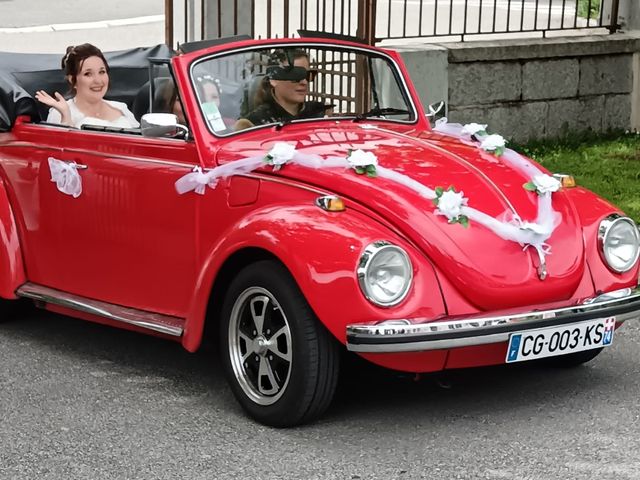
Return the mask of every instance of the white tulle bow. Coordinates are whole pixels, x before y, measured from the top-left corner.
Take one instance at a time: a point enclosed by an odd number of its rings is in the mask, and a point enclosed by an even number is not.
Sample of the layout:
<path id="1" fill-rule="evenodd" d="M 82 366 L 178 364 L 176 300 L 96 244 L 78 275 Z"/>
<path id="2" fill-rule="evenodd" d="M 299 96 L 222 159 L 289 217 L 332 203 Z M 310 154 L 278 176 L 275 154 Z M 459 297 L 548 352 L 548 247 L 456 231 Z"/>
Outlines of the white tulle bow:
<path id="1" fill-rule="evenodd" d="M 56 183 L 56 186 L 59 191 L 68 195 L 78 198 L 82 192 L 82 181 L 78 169 L 79 166 L 74 162 L 67 162 L 56 159 L 50 156 L 48 160 L 51 176 L 51 181 Z"/>

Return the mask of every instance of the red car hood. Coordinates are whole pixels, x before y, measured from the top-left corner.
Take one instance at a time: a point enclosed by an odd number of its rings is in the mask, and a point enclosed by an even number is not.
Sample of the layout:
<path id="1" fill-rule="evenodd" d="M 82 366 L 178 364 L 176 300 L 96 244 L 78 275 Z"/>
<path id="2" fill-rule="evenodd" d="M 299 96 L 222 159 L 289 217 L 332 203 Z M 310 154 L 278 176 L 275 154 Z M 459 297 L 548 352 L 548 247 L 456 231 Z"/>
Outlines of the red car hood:
<path id="1" fill-rule="evenodd" d="M 553 195 L 553 208 L 562 215 L 562 221 L 547 242 L 551 248 L 551 254 L 546 256 L 548 276 L 543 282 L 537 275 L 538 256 L 535 250 L 500 238 L 492 231 L 472 221 L 468 229 L 458 224 L 448 224 L 445 217 L 434 215 L 434 204 L 407 187 L 381 177 L 371 178 L 341 169 L 311 169 L 289 164 L 276 174 L 314 185 L 366 206 L 383 217 L 429 257 L 436 266 L 467 300 L 482 310 L 514 307 L 526 304 L 552 302 L 570 298 L 577 288 L 585 270 L 584 247 L 581 226 L 573 205 L 561 191 Z M 529 179 L 501 159 L 457 140 L 431 132 L 409 135 L 377 128 L 362 128 L 359 124 L 341 124 L 339 129 L 325 128 L 312 130 L 301 125 L 287 126 L 275 139 L 272 131 L 257 131 L 245 145 L 252 148 L 239 154 L 237 140 L 233 149 L 222 149 L 216 156 L 221 163 L 249 156 L 265 154 L 277 140 L 297 145 L 297 151 L 326 157 L 346 155 L 350 148 L 375 152 L 380 165 L 402 173 L 430 188 L 454 186 L 468 198 L 468 205 L 496 218 L 514 210 L 526 221 L 535 221 L 537 210 L 537 196 L 521 187 Z"/>

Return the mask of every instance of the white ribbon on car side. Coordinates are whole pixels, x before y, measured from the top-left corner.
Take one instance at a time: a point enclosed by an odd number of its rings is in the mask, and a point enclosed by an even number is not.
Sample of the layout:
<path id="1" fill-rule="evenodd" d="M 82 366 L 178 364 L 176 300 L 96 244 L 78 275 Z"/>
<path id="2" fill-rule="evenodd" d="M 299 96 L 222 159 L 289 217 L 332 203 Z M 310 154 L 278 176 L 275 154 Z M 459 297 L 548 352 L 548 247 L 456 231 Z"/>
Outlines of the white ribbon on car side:
<path id="1" fill-rule="evenodd" d="M 522 172 L 535 187 L 538 198 L 537 216 L 534 222 L 523 221 L 517 213 L 502 215 L 503 218 L 512 217 L 508 220 L 500 220 L 467 205 L 468 200 L 462 193 L 454 190 L 436 191 L 399 172 L 378 165 L 377 159 L 373 153 L 357 150 L 349 153 L 347 157 L 333 157 L 323 158 L 317 155 L 310 155 L 297 152 L 294 146 L 283 142 L 277 142 L 265 157 L 251 157 L 234 161 L 204 172 L 198 167 L 192 172 L 179 179 L 175 185 L 178 193 L 183 194 L 193 190 L 199 194 L 204 194 L 206 185 L 214 189 L 219 179 L 251 172 L 267 164 L 277 170 L 286 164 L 295 164 L 309 168 L 350 168 L 361 174 L 383 177 L 405 186 L 414 191 L 426 199 L 438 204 L 434 213 L 447 217 L 450 223 L 465 223 L 459 219 L 472 220 L 484 226 L 505 240 L 516 242 L 526 248 L 533 247 L 538 254 L 541 266 L 539 272 L 541 278 L 546 277 L 545 256 L 551 253 L 550 246 L 546 243 L 561 219 L 560 214 L 552 209 L 551 194 L 559 189 L 560 183 L 554 178 L 541 172 L 537 167 L 514 151 L 504 147 L 504 140 L 499 135 L 492 135 L 489 142 L 484 148 L 488 151 L 501 150 L 500 156 L 512 166 Z M 464 125 L 441 123 L 433 129 L 438 132 L 472 141 L 472 136 L 484 130 L 486 126 L 474 124 Z"/>
<path id="2" fill-rule="evenodd" d="M 79 165 L 74 162 L 67 162 L 56 159 L 50 156 L 48 160 L 51 176 L 51 181 L 56 183 L 56 186 L 59 191 L 68 195 L 78 198 L 82 192 L 82 181 L 78 169 Z"/>

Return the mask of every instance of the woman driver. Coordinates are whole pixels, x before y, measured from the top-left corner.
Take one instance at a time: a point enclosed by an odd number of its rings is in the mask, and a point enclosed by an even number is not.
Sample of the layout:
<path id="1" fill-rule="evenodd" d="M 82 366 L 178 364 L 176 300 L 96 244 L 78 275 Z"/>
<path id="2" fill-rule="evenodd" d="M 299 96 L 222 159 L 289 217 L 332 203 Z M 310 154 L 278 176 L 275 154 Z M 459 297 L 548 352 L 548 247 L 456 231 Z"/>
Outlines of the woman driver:
<path id="1" fill-rule="evenodd" d="M 300 119 L 322 117 L 333 107 L 316 101 L 305 102 L 306 96 L 309 92 L 309 83 L 315 77 L 316 71 L 310 69 L 309 55 L 303 50 L 295 49 L 286 56 L 281 52 L 280 64 L 267 67 L 267 73 L 256 95 L 256 102 L 259 106 L 236 124 L 236 130 L 251 126 Z M 253 125 L 246 125 L 247 120 Z"/>

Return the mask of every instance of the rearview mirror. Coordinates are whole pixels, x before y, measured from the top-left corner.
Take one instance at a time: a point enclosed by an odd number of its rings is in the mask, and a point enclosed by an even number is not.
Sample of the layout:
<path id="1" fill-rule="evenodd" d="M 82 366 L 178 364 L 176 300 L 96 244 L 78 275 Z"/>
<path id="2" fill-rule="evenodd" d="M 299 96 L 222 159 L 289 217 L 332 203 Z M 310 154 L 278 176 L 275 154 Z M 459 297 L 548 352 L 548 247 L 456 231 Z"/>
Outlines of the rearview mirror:
<path id="1" fill-rule="evenodd" d="M 188 136 L 189 131 L 187 127 L 178 123 L 178 120 L 176 115 L 168 113 L 150 113 L 142 116 L 141 121 L 141 132 L 144 137 L 176 137 L 180 132 L 184 132 L 185 138 Z"/>

